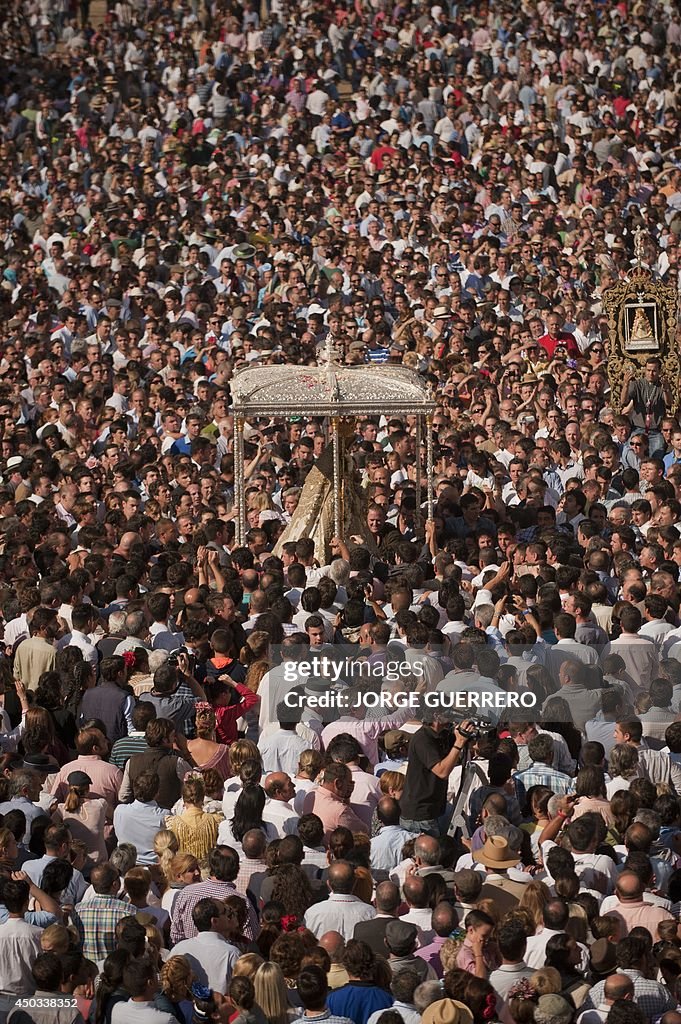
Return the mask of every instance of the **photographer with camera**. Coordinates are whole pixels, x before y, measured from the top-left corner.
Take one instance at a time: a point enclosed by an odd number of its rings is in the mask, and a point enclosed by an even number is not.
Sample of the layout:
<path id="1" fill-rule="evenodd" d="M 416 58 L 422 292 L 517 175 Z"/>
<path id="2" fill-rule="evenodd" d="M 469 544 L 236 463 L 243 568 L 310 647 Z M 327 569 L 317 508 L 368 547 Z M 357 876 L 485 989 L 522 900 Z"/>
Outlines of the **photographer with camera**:
<path id="1" fill-rule="evenodd" d="M 449 776 L 462 757 L 466 745 L 475 733 L 467 720 L 454 726 L 447 713 L 424 708 L 422 715 L 422 728 L 415 733 L 411 741 L 404 789 L 401 801 L 401 827 L 412 833 L 439 836 L 447 831 L 447 792 Z"/>
<path id="2" fill-rule="evenodd" d="M 196 700 L 207 701 L 205 691 L 191 673 L 191 663 L 189 654 L 184 651 L 173 652 L 166 664 L 159 667 L 154 674 L 152 691 L 141 695 L 140 700 L 150 701 L 156 709 L 157 717 L 171 720 L 178 730 L 186 732 L 185 723 L 193 721 Z"/>

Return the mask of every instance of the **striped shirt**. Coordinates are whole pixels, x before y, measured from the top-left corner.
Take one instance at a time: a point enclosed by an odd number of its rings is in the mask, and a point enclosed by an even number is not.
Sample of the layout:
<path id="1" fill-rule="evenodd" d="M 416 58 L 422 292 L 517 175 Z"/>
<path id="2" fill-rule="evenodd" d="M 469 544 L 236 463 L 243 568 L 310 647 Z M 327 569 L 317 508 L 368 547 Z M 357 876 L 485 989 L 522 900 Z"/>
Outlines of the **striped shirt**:
<path id="1" fill-rule="evenodd" d="M 145 733 L 140 731 L 134 731 L 127 736 L 120 738 L 114 744 L 108 761 L 123 770 L 129 759 L 134 755 L 143 752 L 149 748 L 145 738 Z"/>
<path id="2" fill-rule="evenodd" d="M 543 786 L 551 789 L 555 795 L 566 795 L 572 791 L 574 784 L 574 780 L 566 774 L 555 769 L 548 765 L 539 763 L 532 763 L 526 770 L 519 772 L 514 775 L 515 780 L 521 782 L 527 792 L 533 786 Z"/>
<path id="3" fill-rule="evenodd" d="M 374 349 L 367 349 L 366 356 L 368 362 L 380 364 L 387 362 L 389 355 L 389 349 L 381 347 Z"/>
<path id="4" fill-rule="evenodd" d="M 233 882 L 222 881 L 210 878 L 202 882 L 186 886 L 175 899 L 172 910 L 171 941 L 175 944 L 184 939 L 192 938 L 198 934 L 198 930 L 193 920 L 192 913 L 195 906 L 200 900 L 209 897 L 225 901 L 231 895 L 238 895 L 247 905 L 249 916 L 244 929 L 244 935 L 253 941 L 259 932 L 259 925 L 257 915 L 251 902 L 243 893 L 239 892 Z"/>

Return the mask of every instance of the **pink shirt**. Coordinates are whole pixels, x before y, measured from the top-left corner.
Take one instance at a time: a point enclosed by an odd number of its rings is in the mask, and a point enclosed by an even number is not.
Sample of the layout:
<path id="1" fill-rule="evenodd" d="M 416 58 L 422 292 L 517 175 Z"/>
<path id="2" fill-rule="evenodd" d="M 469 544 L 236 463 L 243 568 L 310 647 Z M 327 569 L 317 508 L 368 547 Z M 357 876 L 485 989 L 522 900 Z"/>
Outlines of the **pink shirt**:
<path id="1" fill-rule="evenodd" d="M 92 782 L 90 793 L 90 798 L 103 797 L 109 806 L 109 818 L 113 816 L 113 811 L 119 802 L 118 793 L 124 775 L 119 768 L 103 760 L 97 755 L 81 755 L 63 766 L 54 778 L 51 791 L 59 802 L 63 802 L 68 790 L 67 778 L 70 773 L 76 771 L 83 771 L 91 778 Z"/>
<path id="2" fill-rule="evenodd" d="M 328 841 L 331 832 L 342 826 L 353 832 L 368 834 L 368 827 L 355 813 L 349 805 L 321 786 L 306 795 L 303 805 L 303 814 L 313 813 L 319 816 L 324 826 L 325 834 L 325 840 Z"/>
<path id="3" fill-rule="evenodd" d="M 657 926 L 661 921 L 673 919 L 668 911 L 661 907 L 641 901 L 633 902 L 624 902 L 618 901 L 616 907 L 609 911 L 608 916 L 613 916 L 617 918 L 620 928 L 618 936 L 619 939 L 625 938 L 634 927 L 645 927 L 650 933 L 654 941 L 657 939 Z"/>

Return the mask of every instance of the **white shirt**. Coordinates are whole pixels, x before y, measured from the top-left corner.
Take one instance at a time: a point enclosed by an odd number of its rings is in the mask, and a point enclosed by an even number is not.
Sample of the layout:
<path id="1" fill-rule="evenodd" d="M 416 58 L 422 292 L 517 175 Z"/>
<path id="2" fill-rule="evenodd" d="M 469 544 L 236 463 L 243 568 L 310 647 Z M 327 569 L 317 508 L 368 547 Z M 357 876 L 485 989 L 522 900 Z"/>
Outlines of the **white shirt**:
<path id="1" fill-rule="evenodd" d="M 231 827 L 231 818 L 233 818 L 233 812 L 228 820 L 224 820 L 219 824 L 217 843 L 219 845 L 226 845 L 235 849 L 239 856 L 243 856 L 243 852 L 241 844 L 233 835 Z M 268 822 L 263 822 L 265 827 L 263 830 L 268 844 L 279 837 L 273 825 Z"/>
<path id="2" fill-rule="evenodd" d="M 26 612 L 6 624 L 4 631 L 4 645 L 15 647 L 20 640 L 29 638 L 29 631 Z"/>
<path id="3" fill-rule="evenodd" d="M 40 938 L 43 930 L 20 919 L 10 918 L 0 926 L 0 991 L 16 996 L 30 994 L 36 989 L 30 968 L 41 951 Z"/>
<path id="4" fill-rule="evenodd" d="M 305 926 L 319 939 L 325 932 L 331 930 L 338 931 L 343 937 L 347 941 L 353 937 L 355 926 L 360 922 L 373 919 L 376 915 L 375 908 L 363 902 L 353 895 L 339 894 L 332 893 L 326 901 L 313 905 L 306 913 L 304 919 Z"/>
<path id="5" fill-rule="evenodd" d="M 317 784 L 312 780 L 295 776 L 293 780 L 296 790 L 296 794 L 293 800 L 293 805 L 294 811 L 297 816 L 302 816 L 303 812 L 303 804 L 307 793 L 317 788 Z"/>
<path id="6" fill-rule="evenodd" d="M 538 933 L 528 937 L 524 961 L 529 968 L 536 970 L 544 966 L 546 957 L 546 948 L 550 939 L 554 936 L 562 933 L 562 931 L 544 928 Z"/>
<path id="7" fill-rule="evenodd" d="M 405 914 L 400 916 L 399 920 L 415 925 L 419 931 L 419 945 L 424 946 L 430 944 L 436 935 L 432 927 L 432 909 L 428 908 L 412 908 Z"/>
<path id="8" fill-rule="evenodd" d="M 284 772 L 293 778 L 298 770 L 300 755 L 304 750 L 309 749 L 308 743 L 294 731 L 279 728 L 268 728 L 261 736 L 258 745 L 260 751 L 264 773 L 279 772 Z"/>
<path id="9" fill-rule="evenodd" d="M 297 828 L 298 816 L 292 804 L 285 801 L 277 800 L 268 798 L 263 813 L 263 821 L 274 826 L 277 832 L 278 837 L 282 838 L 287 835 L 292 834 L 297 834 Z"/>
<path id="10" fill-rule="evenodd" d="M 152 1002 L 135 1002 L 128 1000 L 115 1004 L 111 1014 L 111 1024 L 179 1024 L 175 1016 L 155 1008 Z"/>
<path id="11" fill-rule="evenodd" d="M 90 640 L 87 635 L 77 630 L 73 630 L 71 633 L 61 639 L 57 645 L 58 650 L 62 650 L 65 647 L 72 646 L 81 650 L 84 660 L 90 663 L 95 673 L 97 673 L 99 662 L 99 655 L 97 650 Z"/>
<path id="12" fill-rule="evenodd" d="M 237 947 L 228 942 L 223 936 L 215 932 L 210 931 L 201 933 L 190 939 L 182 940 L 173 947 L 173 956 L 186 956 L 196 976 L 197 981 L 224 995 L 228 990 L 234 965 L 241 954 Z"/>

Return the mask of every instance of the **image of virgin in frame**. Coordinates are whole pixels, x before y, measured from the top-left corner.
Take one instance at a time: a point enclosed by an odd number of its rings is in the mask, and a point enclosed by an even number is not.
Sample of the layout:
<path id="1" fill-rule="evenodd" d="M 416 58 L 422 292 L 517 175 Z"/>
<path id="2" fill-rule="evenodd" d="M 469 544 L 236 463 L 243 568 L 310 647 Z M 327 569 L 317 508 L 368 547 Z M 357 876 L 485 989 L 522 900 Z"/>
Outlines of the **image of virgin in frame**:
<path id="1" fill-rule="evenodd" d="M 634 303 L 630 302 L 625 305 L 624 330 L 624 348 L 626 352 L 649 352 L 657 353 L 660 349 L 660 339 L 657 303 L 653 301 L 639 301 Z"/>

